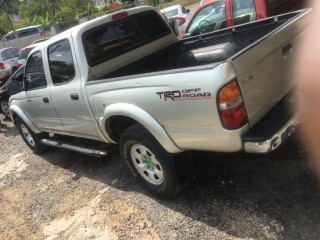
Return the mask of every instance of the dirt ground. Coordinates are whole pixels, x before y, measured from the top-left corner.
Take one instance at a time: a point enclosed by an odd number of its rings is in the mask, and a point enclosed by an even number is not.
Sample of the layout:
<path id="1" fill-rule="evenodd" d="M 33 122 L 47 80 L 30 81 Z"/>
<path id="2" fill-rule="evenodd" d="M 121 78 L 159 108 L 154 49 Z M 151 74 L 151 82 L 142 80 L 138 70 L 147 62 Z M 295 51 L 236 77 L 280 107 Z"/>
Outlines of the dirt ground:
<path id="1" fill-rule="evenodd" d="M 108 159 L 100 159 L 58 149 L 54 149 L 40 156 L 34 155 L 26 146 L 12 123 L 5 121 L 6 127 L 0 130 L 0 239 L 152 239 L 320 239 L 320 193 L 314 176 L 309 168 L 304 151 L 296 137 L 290 140 L 277 151 L 269 155 L 248 155 L 243 153 L 233 154 L 193 153 L 193 158 L 198 162 L 195 174 L 189 186 L 175 199 L 165 201 L 152 198 L 134 181 L 126 167 L 120 160 L 119 156 L 116 152 Z"/>

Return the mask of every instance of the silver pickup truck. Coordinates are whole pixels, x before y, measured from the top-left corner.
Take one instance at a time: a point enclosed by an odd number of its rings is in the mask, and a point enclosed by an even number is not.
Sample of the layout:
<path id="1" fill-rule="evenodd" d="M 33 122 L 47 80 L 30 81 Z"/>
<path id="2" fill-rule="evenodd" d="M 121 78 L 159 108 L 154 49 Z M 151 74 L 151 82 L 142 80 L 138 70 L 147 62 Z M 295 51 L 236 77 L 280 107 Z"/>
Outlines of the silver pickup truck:
<path id="1" fill-rule="evenodd" d="M 179 41 L 176 36 L 159 13 L 151 7 L 139 7 L 108 15 L 82 24 L 64 32 L 45 42 L 30 53 L 26 64 L 24 84 L 22 89 L 14 82 L 7 86 L 12 94 L 19 92 L 10 98 L 10 110 L 12 118 L 26 143 L 35 153 L 42 153 L 50 146 L 60 147 L 98 156 L 104 156 L 108 154 L 101 144 L 118 145 L 122 158 L 127 164 L 133 174 L 149 192 L 163 198 L 175 196 L 186 184 L 192 173 L 191 162 L 183 159 L 179 153 L 190 150 L 229 152 L 245 151 L 252 153 L 267 153 L 277 148 L 294 130 L 296 122 L 288 105 L 291 101 L 290 93 L 294 84 L 287 75 L 296 42 L 304 30 L 307 11 L 294 12 L 272 18 L 190 38 Z M 91 142 L 90 147 L 79 143 L 85 141 Z M 73 143 L 69 139 L 79 139 Z"/>

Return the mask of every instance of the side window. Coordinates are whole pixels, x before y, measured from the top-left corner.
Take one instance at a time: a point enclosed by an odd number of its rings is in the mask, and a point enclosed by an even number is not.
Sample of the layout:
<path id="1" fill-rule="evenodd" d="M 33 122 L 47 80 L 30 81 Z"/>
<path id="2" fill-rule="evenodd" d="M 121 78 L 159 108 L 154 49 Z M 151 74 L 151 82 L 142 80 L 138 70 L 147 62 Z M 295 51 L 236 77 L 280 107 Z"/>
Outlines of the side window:
<path id="1" fill-rule="evenodd" d="M 208 5 L 200 10 L 198 12 L 190 24 L 186 32 L 189 33 L 194 36 L 194 35 L 198 35 L 201 33 L 205 33 L 210 32 L 224 28 L 226 25 L 227 18 L 226 17 L 226 8 L 225 3 L 226 2 L 222 1 L 220 2 L 216 2 L 209 5 Z"/>
<path id="2" fill-rule="evenodd" d="M 4 41 L 9 41 L 17 38 L 15 36 L 13 33 L 8 35 L 4 38 Z"/>
<path id="3" fill-rule="evenodd" d="M 46 87 L 47 86 L 47 82 L 45 76 L 43 64 L 42 55 L 40 51 L 33 53 L 28 59 L 28 61 L 26 67 L 26 89 L 29 90 L 37 89 Z"/>
<path id="4" fill-rule="evenodd" d="M 48 49 L 48 53 L 49 63 L 52 81 L 54 85 L 62 84 L 68 82 L 74 78 L 75 74 L 75 69 L 73 61 L 71 49 L 70 44 L 68 40 L 64 40 L 50 46 Z"/>
<path id="5" fill-rule="evenodd" d="M 245 23 L 251 22 L 256 20 L 256 10 L 254 0 L 235 0 L 233 3 L 233 11 L 234 21 L 234 25 L 244 24 Z"/>
<path id="6" fill-rule="evenodd" d="M 25 68 L 23 67 L 19 69 L 12 75 L 11 80 L 15 80 L 19 82 L 20 83 L 22 83 L 23 79 L 24 73 Z"/>
<path id="7" fill-rule="evenodd" d="M 31 35 L 35 35 L 35 34 L 39 33 L 37 29 L 38 28 L 32 28 L 27 30 L 21 31 L 19 33 L 19 37 L 26 37 Z"/>

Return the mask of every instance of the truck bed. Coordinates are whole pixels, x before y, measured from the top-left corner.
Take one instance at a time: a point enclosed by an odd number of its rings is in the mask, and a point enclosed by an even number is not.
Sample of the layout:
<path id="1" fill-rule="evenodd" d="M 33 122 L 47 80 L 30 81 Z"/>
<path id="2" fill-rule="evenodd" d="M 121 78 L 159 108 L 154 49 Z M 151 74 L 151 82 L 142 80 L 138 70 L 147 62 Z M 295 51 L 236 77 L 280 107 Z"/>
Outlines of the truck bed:
<path id="1" fill-rule="evenodd" d="M 162 71 L 185 68 L 218 63 L 230 59 L 234 59 L 241 54 L 242 50 L 249 49 L 273 34 L 279 29 L 293 19 L 302 13 L 304 11 L 298 11 L 290 13 L 230 28 L 198 36 L 191 37 L 180 41 L 170 46 L 148 56 L 102 76 L 95 80 L 141 74 L 153 72 Z"/>

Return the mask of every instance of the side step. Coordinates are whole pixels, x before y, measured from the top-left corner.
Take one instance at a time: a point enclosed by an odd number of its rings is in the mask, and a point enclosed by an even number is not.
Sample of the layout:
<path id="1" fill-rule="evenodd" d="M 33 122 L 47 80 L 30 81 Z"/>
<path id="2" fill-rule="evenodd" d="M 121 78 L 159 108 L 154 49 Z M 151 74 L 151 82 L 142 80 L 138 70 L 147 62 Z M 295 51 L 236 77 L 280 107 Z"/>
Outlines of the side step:
<path id="1" fill-rule="evenodd" d="M 77 152 L 86 154 L 101 158 L 101 157 L 105 157 L 109 154 L 105 151 L 95 149 L 82 147 L 74 145 L 55 140 L 47 139 L 42 139 L 41 142 L 42 144 L 59 148 L 75 151 Z"/>

